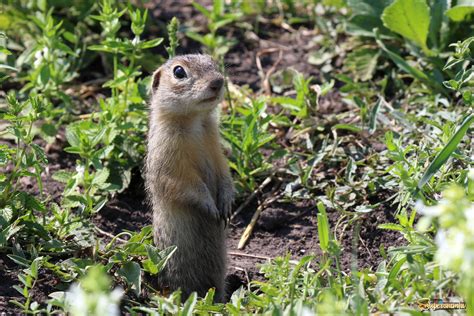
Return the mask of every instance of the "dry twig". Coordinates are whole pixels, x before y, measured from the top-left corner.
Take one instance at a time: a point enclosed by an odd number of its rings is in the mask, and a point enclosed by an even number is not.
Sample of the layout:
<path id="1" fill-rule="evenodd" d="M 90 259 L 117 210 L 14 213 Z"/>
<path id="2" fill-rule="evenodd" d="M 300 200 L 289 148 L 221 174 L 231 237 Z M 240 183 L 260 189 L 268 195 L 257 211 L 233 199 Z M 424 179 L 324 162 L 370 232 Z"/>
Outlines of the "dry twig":
<path id="1" fill-rule="evenodd" d="M 260 204 L 254 214 L 249 224 L 242 235 L 237 248 L 239 250 L 243 249 L 249 238 L 252 232 L 263 209 L 280 198 L 283 194 L 283 192 L 282 192 Z M 271 192 L 275 194 L 275 190 Z"/>

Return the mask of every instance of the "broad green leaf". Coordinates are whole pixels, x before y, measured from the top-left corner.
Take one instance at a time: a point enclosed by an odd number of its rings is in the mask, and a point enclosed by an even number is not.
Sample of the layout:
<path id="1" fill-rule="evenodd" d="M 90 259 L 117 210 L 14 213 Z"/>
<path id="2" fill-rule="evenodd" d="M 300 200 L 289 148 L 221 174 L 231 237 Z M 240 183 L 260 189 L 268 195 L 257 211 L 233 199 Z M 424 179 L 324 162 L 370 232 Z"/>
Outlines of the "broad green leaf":
<path id="1" fill-rule="evenodd" d="M 474 121 L 474 112 L 465 117 L 461 125 L 445 146 L 436 156 L 429 166 L 418 183 L 418 189 L 421 189 L 432 177 L 448 159 L 451 155 L 454 152 L 469 128 Z"/>
<path id="2" fill-rule="evenodd" d="M 80 139 L 79 133 L 75 125 L 68 125 L 65 132 L 66 138 L 71 147 L 80 147 L 81 144 Z"/>
<path id="3" fill-rule="evenodd" d="M 127 261 L 123 266 L 123 267 L 118 270 L 118 274 L 122 276 L 124 278 L 128 285 L 130 285 L 137 295 L 140 295 L 141 289 L 141 270 L 140 266 L 137 262 L 131 261 Z"/>
<path id="4" fill-rule="evenodd" d="M 414 42 L 419 45 L 428 56 L 430 52 L 427 46 L 426 42 L 429 30 L 430 18 L 430 10 L 425 0 L 395 0 L 392 4 L 385 9 L 382 15 L 382 20 L 384 25 L 391 30 Z"/>
<path id="5" fill-rule="evenodd" d="M 472 18 L 474 15 L 474 1 L 470 0 L 458 0 L 457 5 L 446 11 L 445 14 L 452 20 L 456 22 L 460 22 L 468 20 L 472 20 Z M 471 17 L 470 19 L 468 18 Z"/>
<path id="6" fill-rule="evenodd" d="M 98 187 L 101 187 L 107 180 L 110 174 L 109 169 L 105 168 L 103 168 L 95 173 L 92 183 Z"/>
<path id="7" fill-rule="evenodd" d="M 41 127 L 41 131 L 46 135 L 50 137 L 55 137 L 57 133 L 57 129 L 55 125 L 50 123 L 44 123 Z"/>

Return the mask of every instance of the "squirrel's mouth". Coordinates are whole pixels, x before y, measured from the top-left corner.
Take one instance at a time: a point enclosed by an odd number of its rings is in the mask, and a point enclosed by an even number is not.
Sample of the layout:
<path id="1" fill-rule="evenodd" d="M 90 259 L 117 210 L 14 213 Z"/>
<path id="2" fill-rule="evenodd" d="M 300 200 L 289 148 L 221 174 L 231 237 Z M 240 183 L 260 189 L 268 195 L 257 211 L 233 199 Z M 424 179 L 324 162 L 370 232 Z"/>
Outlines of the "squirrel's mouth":
<path id="1" fill-rule="evenodd" d="M 207 103 L 214 102 L 218 100 L 220 96 L 219 94 L 216 95 L 202 100 L 201 103 Z"/>

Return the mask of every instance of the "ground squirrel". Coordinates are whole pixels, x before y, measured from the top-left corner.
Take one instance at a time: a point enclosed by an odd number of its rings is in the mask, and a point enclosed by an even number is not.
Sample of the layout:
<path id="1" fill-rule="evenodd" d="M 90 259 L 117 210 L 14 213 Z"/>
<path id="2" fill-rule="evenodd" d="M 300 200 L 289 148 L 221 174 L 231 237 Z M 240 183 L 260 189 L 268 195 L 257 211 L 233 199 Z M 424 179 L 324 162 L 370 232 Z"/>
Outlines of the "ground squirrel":
<path id="1" fill-rule="evenodd" d="M 170 59 L 153 74 L 150 119 L 146 165 L 146 187 L 153 209 L 153 224 L 155 244 L 161 248 L 176 245 L 177 249 L 159 276 L 159 285 L 174 290 L 181 288 L 184 300 L 193 291 L 197 291 L 198 295 L 204 296 L 209 288 L 216 288 L 215 301 L 223 301 L 225 292 L 224 285 L 226 266 L 225 224 L 230 215 L 234 191 L 232 180 L 227 162 L 222 150 L 218 129 L 217 104 L 222 100 L 224 79 L 215 62 L 208 55 L 184 55 Z"/>

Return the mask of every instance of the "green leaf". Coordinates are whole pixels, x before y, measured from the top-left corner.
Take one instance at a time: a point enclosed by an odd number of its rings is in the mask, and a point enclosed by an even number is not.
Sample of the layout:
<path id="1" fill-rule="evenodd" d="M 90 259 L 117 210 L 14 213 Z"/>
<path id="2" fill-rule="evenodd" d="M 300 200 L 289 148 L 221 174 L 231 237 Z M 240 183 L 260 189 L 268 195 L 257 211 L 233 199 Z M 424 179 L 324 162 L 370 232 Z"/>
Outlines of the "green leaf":
<path id="1" fill-rule="evenodd" d="M 381 229 L 397 231 L 403 231 L 404 229 L 404 227 L 398 224 L 390 223 L 386 223 L 384 224 L 380 224 L 376 227 L 380 229 Z"/>
<path id="2" fill-rule="evenodd" d="M 469 128 L 474 121 L 474 112 L 465 117 L 461 125 L 442 150 L 438 153 L 434 159 L 428 167 L 422 177 L 418 183 L 418 189 L 421 189 L 432 177 L 448 159 L 451 155 L 454 152 Z"/>
<path id="3" fill-rule="evenodd" d="M 41 131 L 46 135 L 50 137 L 55 137 L 57 133 L 57 129 L 55 125 L 50 123 L 44 123 L 41 127 Z"/>
<path id="4" fill-rule="evenodd" d="M 332 126 L 332 129 L 339 129 L 348 130 L 354 132 L 360 132 L 362 129 L 354 125 L 350 124 L 347 124 L 341 123 L 339 124 L 334 124 L 336 125 Z"/>
<path id="5" fill-rule="evenodd" d="M 71 147 L 80 147 L 81 144 L 80 139 L 79 133 L 77 128 L 73 125 L 68 125 L 70 126 L 67 126 L 65 134 L 66 134 L 66 138 Z"/>
<path id="6" fill-rule="evenodd" d="M 35 279 L 39 278 L 38 277 L 38 270 L 42 265 L 43 257 L 36 257 L 31 264 L 30 269 L 30 275 Z"/>
<path id="7" fill-rule="evenodd" d="M 385 26 L 391 30 L 414 42 L 419 45 L 428 56 L 430 52 L 427 46 L 426 42 L 429 30 L 430 18 L 430 10 L 425 0 L 396 0 L 382 12 L 382 20 Z"/>
<path id="8" fill-rule="evenodd" d="M 405 257 L 404 257 L 394 264 L 394 265 L 388 276 L 388 281 L 389 279 L 390 283 L 394 283 L 398 280 L 396 278 L 402 267 L 405 262 L 406 262 L 407 258 Z"/>
<path id="9" fill-rule="evenodd" d="M 11 260 L 21 266 L 23 266 L 29 268 L 30 266 L 30 261 L 22 256 L 16 255 L 10 254 L 12 255 L 7 255 Z"/>
<path id="10" fill-rule="evenodd" d="M 124 278 L 128 285 L 130 285 L 137 295 L 140 295 L 141 289 L 141 270 L 140 266 L 137 262 L 131 261 L 127 261 L 123 266 L 123 267 L 118 270 L 118 274 L 122 276 Z"/>
<path id="11" fill-rule="evenodd" d="M 52 178 L 57 181 L 59 182 L 66 183 L 71 179 L 74 174 L 73 172 L 64 170 L 59 170 L 54 173 L 53 174 Z"/>
<path id="12" fill-rule="evenodd" d="M 32 143 L 31 146 L 35 154 L 36 161 L 41 163 L 46 164 L 48 163 L 48 160 L 43 148 L 36 144 Z"/>
<path id="13" fill-rule="evenodd" d="M 430 26 L 429 37 L 434 47 L 439 48 L 439 44 L 440 34 L 445 17 L 444 13 L 449 4 L 449 0 L 433 0 L 432 4 L 430 5 L 431 9 L 431 15 Z"/>
<path id="14" fill-rule="evenodd" d="M 206 18 L 210 19 L 211 17 L 211 12 L 202 5 L 194 1 L 193 0 L 192 4 L 195 8 L 203 14 Z"/>
<path id="15" fill-rule="evenodd" d="M 378 17 L 382 14 L 384 9 L 391 3 L 391 0 L 347 0 L 347 6 L 351 8 L 352 12 L 356 15 L 366 15 L 371 16 Z"/>
<path id="16" fill-rule="evenodd" d="M 18 69 L 8 65 L 4 64 L 0 64 L 0 69 L 3 69 L 1 68 L 11 70 L 16 72 L 20 71 Z"/>
<path id="17" fill-rule="evenodd" d="M 369 129 L 369 133 L 372 134 L 375 132 L 376 128 L 377 118 L 380 108 L 381 105 L 383 101 L 383 98 L 381 97 L 380 96 L 376 103 L 373 107 L 370 114 Z"/>
<path id="18" fill-rule="evenodd" d="M 196 305 L 197 301 L 197 293 L 193 291 L 184 304 L 183 309 L 181 313 L 182 316 L 192 316 L 193 314 L 194 306 Z"/>
<path id="19" fill-rule="evenodd" d="M 452 20 L 456 22 L 460 22 L 470 20 L 472 20 L 472 14 L 474 13 L 474 2 L 471 0 L 458 0 L 457 5 L 450 9 L 445 12 L 446 16 L 447 16 Z M 470 19 L 467 18 L 471 17 Z"/>
<path id="20" fill-rule="evenodd" d="M 380 51 L 375 49 L 367 48 L 362 48 L 354 51 L 348 54 L 346 60 L 345 64 L 348 69 L 353 73 L 356 80 L 366 81 L 371 79 L 376 68 L 379 55 L 380 55 Z"/>
<path id="21" fill-rule="evenodd" d="M 155 38 L 155 39 L 143 42 L 140 44 L 140 48 L 143 49 L 148 49 L 159 45 L 163 42 L 163 38 Z"/>
<path id="22" fill-rule="evenodd" d="M 98 186 L 96 187 L 101 187 L 104 185 L 108 178 L 110 173 L 109 170 L 110 169 L 104 168 L 95 173 L 94 176 L 92 183 L 92 184 Z"/>
<path id="23" fill-rule="evenodd" d="M 48 82 L 50 78 L 50 69 L 48 65 L 44 65 L 46 66 L 43 66 L 40 72 L 39 78 L 40 82 L 42 85 L 46 85 Z"/>
<path id="24" fill-rule="evenodd" d="M 320 247 L 325 253 L 328 249 L 329 245 L 329 225 L 325 207 L 324 208 L 324 204 L 320 201 L 317 205 L 318 210 L 317 219 L 318 233 L 319 239 Z"/>
<path id="25" fill-rule="evenodd" d="M 429 87 L 430 87 L 436 91 L 441 93 L 446 94 L 446 93 L 442 85 L 437 82 L 436 79 L 427 75 L 422 71 L 412 66 L 399 55 L 387 48 L 381 40 L 379 32 L 376 29 L 375 34 L 377 43 L 380 47 L 387 55 L 397 66 L 397 67 L 406 72 L 410 74 L 417 79 L 422 82 Z"/>
<path id="26" fill-rule="evenodd" d="M 105 205 L 108 201 L 108 199 L 104 197 L 105 198 L 102 198 L 96 203 L 91 211 L 92 214 L 99 212 Z"/>

